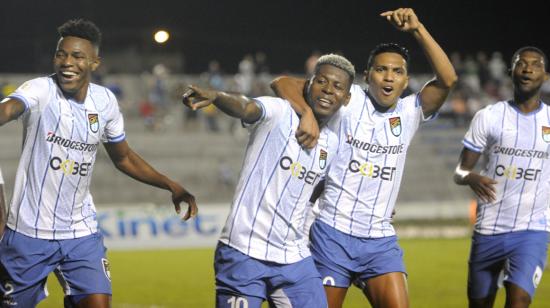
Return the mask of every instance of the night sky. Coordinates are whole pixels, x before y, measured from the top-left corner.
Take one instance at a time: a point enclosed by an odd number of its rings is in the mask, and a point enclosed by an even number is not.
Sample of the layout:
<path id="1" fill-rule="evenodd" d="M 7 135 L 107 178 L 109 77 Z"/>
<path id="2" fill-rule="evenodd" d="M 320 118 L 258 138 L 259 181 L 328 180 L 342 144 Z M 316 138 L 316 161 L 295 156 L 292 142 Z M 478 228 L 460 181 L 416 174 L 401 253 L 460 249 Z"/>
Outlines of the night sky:
<path id="1" fill-rule="evenodd" d="M 209 0 L 195 1 L 173 0 L 126 1 L 108 0 L 42 0 L 30 1 L 2 0 L 0 7 L 0 72 L 48 72 L 57 37 L 56 28 L 67 19 L 78 17 L 90 18 L 102 29 L 104 38 L 102 52 L 106 54 L 132 48 L 141 54 L 161 54 L 177 52 L 185 54 L 185 73 L 197 73 L 205 70 L 210 59 L 218 59 L 226 72 L 235 72 L 239 61 L 245 53 L 266 52 L 271 72 L 278 73 L 286 71 L 301 72 L 305 58 L 315 49 L 325 52 L 339 51 L 352 60 L 359 70 L 363 69 L 370 49 L 380 42 L 396 42 L 405 45 L 411 52 L 412 71 L 423 72 L 429 70 L 420 50 L 410 35 L 394 30 L 378 13 L 398 7 L 412 7 L 426 27 L 447 52 L 459 51 L 463 54 L 473 54 L 480 50 L 488 52 L 502 51 L 507 61 L 515 50 L 524 45 L 535 45 L 550 53 L 550 9 L 543 7 L 544 1 L 518 1 L 512 4 L 501 1 L 395 1 L 391 0 L 335 1 L 247 1 Z M 158 46 L 151 42 L 152 31 L 162 27 L 172 32 L 172 38 L 166 46 Z"/>

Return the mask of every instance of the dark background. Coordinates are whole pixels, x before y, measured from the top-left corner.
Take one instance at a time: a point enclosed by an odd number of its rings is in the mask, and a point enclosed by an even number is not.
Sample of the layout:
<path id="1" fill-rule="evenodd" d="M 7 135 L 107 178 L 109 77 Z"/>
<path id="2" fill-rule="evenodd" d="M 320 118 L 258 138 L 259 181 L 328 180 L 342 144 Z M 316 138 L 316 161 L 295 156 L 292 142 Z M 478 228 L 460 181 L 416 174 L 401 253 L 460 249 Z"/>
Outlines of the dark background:
<path id="1" fill-rule="evenodd" d="M 378 43 L 391 41 L 403 44 L 412 52 L 412 71 L 425 72 L 429 69 L 417 45 L 409 35 L 397 31 L 378 15 L 383 11 L 400 7 L 412 7 L 426 27 L 448 53 L 458 51 L 463 55 L 484 51 L 490 53 L 497 50 L 502 52 L 507 62 L 514 51 L 524 45 L 536 45 L 548 53 L 550 49 L 550 11 L 544 1 L 519 1 L 511 3 L 507 1 L 397 1 L 390 0 L 338 1 L 230 1 L 226 0 L 178 1 L 153 0 L 145 1 L 87 0 L 78 1 L 54 0 L 28 1 L 2 0 L 0 4 L 0 72 L 48 72 L 57 37 L 56 27 L 68 19 L 78 17 L 90 18 L 101 28 L 104 37 L 102 51 L 104 57 L 130 48 L 142 56 L 178 54 L 185 58 L 184 73 L 197 73 L 205 70 L 210 59 L 218 59 L 227 73 L 234 73 L 243 54 L 261 51 L 266 52 L 271 73 L 302 72 L 304 61 L 313 50 L 324 52 L 339 51 L 353 61 L 359 71 L 363 69 L 370 49 Z M 161 46 L 152 42 L 152 33 L 159 28 L 167 28 L 171 33 L 171 40 L 165 45 Z"/>

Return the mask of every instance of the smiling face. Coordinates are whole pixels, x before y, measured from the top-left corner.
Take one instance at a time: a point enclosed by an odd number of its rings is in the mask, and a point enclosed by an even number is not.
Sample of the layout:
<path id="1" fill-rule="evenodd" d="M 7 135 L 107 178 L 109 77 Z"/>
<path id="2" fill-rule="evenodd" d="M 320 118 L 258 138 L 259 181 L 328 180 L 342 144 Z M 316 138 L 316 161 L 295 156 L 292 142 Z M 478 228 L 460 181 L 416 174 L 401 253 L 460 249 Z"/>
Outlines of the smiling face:
<path id="1" fill-rule="evenodd" d="M 100 61 L 97 55 L 97 50 L 89 40 L 71 36 L 66 36 L 59 40 L 53 61 L 54 71 L 56 75 L 57 83 L 64 93 L 66 95 L 73 98 L 78 101 L 83 101 L 86 96 L 86 91 L 91 79 L 91 73 L 96 70 L 99 65 Z"/>
<path id="2" fill-rule="evenodd" d="M 335 66 L 329 64 L 325 64 L 320 66 L 317 72 L 312 78 L 309 83 L 308 90 L 308 101 L 316 117 L 320 121 L 327 121 L 342 105 L 346 105 L 349 101 L 351 95 L 349 91 L 351 86 L 351 79 L 347 72 Z"/>
<path id="3" fill-rule="evenodd" d="M 515 92 L 523 96 L 530 96 L 535 94 L 540 91 L 542 85 L 548 78 L 548 74 L 545 69 L 544 57 L 536 51 L 527 50 L 522 52 L 513 60 L 512 71 L 512 78 Z"/>
<path id="4" fill-rule="evenodd" d="M 407 64 L 405 59 L 400 54 L 391 52 L 384 52 L 375 56 L 372 64 L 369 69 L 365 73 L 369 93 L 375 98 L 376 102 L 383 107 L 389 108 L 397 102 L 400 96 L 406 88 L 408 84 L 408 79 Z"/>

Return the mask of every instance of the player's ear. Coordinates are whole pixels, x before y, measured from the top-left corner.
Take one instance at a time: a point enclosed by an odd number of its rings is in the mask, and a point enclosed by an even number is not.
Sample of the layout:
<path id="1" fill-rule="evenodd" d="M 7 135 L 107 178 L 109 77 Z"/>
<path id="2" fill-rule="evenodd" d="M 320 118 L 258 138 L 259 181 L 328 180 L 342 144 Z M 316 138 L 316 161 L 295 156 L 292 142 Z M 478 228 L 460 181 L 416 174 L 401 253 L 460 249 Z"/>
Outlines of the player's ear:
<path id="1" fill-rule="evenodd" d="M 92 60 L 91 66 L 91 70 L 92 72 L 97 70 L 97 69 L 101 63 L 101 57 L 98 56 L 96 57 Z"/>

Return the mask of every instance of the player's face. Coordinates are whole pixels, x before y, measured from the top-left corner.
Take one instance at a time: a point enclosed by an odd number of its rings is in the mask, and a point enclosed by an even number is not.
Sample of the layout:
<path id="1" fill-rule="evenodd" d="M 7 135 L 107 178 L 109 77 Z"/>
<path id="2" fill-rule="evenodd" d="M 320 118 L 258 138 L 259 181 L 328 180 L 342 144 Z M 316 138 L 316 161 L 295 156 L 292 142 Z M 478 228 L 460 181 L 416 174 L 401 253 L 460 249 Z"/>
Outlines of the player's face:
<path id="1" fill-rule="evenodd" d="M 54 69 L 58 83 L 64 93 L 79 100 L 84 100 L 87 88 L 91 79 L 91 72 L 98 68 L 99 60 L 96 50 L 90 41 L 76 37 L 69 36 L 60 39 L 53 59 Z"/>
<path id="2" fill-rule="evenodd" d="M 384 107 L 390 107 L 396 103 L 408 84 L 408 74 L 406 64 L 406 60 L 400 55 L 396 53 L 386 52 L 375 56 L 372 66 L 365 73 L 369 93 L 373 96 L 378 104 Z"/>
<path id="3" fill-rule="evenodd" d="M 337 112 L 340 107 L 348 103 L 351 95 L 349 91 L 351 84 L 350 76 L 343 70 L 332 65 L 324 64 L 326 65 L 321 65 L 318 71 L 312 78 L 309 84 L 308 95 L 308 101 L 317 119 L 322 120 L 327 119 Z"/>
<path id="4" fill-rule="evenodd" d="M 548 79 L 548 75 L 545 69 L 545 65 L 543 56 L 536 52 L 532 51 L 524 51 L 514 60 L 512 68 L 512 77 L 515 91 L 524 94 L 534 94 L 539 91 L 543 83 Z"/>

